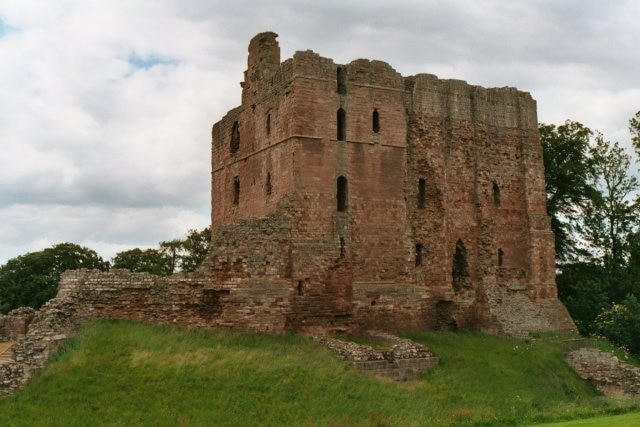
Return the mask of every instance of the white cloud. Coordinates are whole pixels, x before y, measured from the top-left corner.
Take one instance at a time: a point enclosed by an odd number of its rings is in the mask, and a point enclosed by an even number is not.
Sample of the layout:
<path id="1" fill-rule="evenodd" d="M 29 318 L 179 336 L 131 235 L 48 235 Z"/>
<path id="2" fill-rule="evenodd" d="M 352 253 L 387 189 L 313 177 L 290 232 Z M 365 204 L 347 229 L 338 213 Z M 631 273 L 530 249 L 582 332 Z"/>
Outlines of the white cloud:
<path id="1" fill-rule="evenodd" d="M 283 60 L 298 50 L 312 49 L 343 64 L 359 57 L 385 60 L 404 75 L 426 72 L 485 86 L 514 86 L 532 93 L 538 102 L 540 120 L 559 123 L 568 118 L 577 120 L 628 146 L 627 120 L 640 108 L 639 57 L 634 53 L 640 34 L 640 4 L 635 1 L 483 1 L 336 1 L 293 0 L 274 2 L 249 1 L 173 0 L 0 0 L 0 145 L 0 263 L 24 252 L 67 240 L 92 247 L 108 257 L 121 248 L 149 246 L 209 223 L 209 149 L 211 124 L 240 102 L 239 82 L 246 66 L 247 41 L 256 33 L 269 30 L 279 33 Z"/>

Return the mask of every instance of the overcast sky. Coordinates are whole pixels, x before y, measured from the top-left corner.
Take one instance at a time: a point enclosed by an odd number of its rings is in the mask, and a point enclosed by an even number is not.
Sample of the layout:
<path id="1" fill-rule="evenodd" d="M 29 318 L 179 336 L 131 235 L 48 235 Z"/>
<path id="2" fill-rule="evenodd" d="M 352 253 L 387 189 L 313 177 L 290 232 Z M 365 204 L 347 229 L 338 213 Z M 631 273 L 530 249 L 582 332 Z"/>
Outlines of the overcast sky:
<path id="1" fill-rule="evenodd" d="M 534 1 L 503 0 L 499 1 L 333 1 L 89 0 L 67 1 L 0 0 L 0 264 L 18 255 L 67 241 L 90 247 L 107 259 L 123 249 L 155 246 L 159 241 L 182 237 L 190 229 L 209 225 L 210 126 L 240 102 L 240 89 L 250 37 L 262 31 L 278 32 L 283 61 L 297 50 L 311 49 L 342 64 L 358 58 L 383 59 L 405 76 L 424 72 L 488 87 L 514 86 L 531 93 L 538 103 L 539 121 L 559 124 L 570 117 L 604 133 L 605 137 L 629 146 L 628 120 L 640 109 L 640 1 L 562 0 Z"/>

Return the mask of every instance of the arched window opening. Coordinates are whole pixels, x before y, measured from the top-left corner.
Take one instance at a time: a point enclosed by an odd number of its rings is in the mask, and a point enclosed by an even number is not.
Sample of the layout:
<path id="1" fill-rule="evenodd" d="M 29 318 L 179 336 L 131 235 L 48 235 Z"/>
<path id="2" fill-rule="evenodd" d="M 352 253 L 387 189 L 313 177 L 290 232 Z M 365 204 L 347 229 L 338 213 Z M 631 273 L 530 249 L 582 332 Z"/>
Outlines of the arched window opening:
<path id="1" fill-rule="evenodd" d="M 466 286 L 467 279 L 469 275 L 468 272 L 467 251 L 461 239 L 457 239 L 456 248 L 453 260 L 452 275 L 454 291 L 458 292 L 462 287 Z"/>
<path id="2" fill-rule="evenodd" d="M 337 212 L 345 212 L 347 209 L 347 180 L 344 176 L 340 176 L 337 180 Z"/>
<path id="3" fill-rule="evenodd" d="M 493 200 L 495 207 L 499 207 L 501 202 L 500 189 L 498 183 L 495 181 L 493 181 Z"/>
<path id="4" fill-rule="evenodd" d="M 233 123 L 230 142 L 230 151 L 233 153 L 237 152 L 239 148 L 240 142 L 239 125 L 237 120 Z"/>
<path id="5" fill-rule="evenodd" d="M 299 281 L 297 287 L 297 292 L 298 296 L 303 296 L 305 292 L 305 286 L 304 281 Z"/>
<path id="6" fill-rule="evenodd" d="M 337 112 L 336 116 L 337 124 L 337 139 L 343 141 L 346 139 L 346 114 L 344 109 L 340 108 Z"/>
<path id="7" fill-rule="evenodd" d="M 372 117 L 372 129 L 374 133 L 379 133 L 380 129 L 379 113 L 377 109 L 374 109 Z"/>
<path id="8" fill-rule="evenodd" d="M 422 260 L 423 246 L 420 244 L 416 244 L 415 247 L 415 266 L 417 267 L 422 265 Z"/>
<path id="9" fill-rule="evenodd" d="M 268 114 L 266 120 L 266 132 L 267 136 L 269 136 L 271 132 L 271 116 L 272 115 Z"/>
<path id="10" fill-rule="evenodd" d="M 269 171 L 267 174 L 265 186 L 265 191 L 266 195 L 271 195 L 272 193 L 272 188 L 271 175 Z"/>
<path id="11" fill-rule="evenodd" d="M 501 267 L 502 267 L 504 259 L 504 252 L 500 247 L 498 250 L 498 266 Z"/>
<path id="12" fill-rule="evenodd" d="M 235 178 L 234 176 L 233 193 L 233 205 L 235 206 L 239 205 L 240 189 L 240 181 L 238 176 L 236 176 Z"/>
<path id="13" fill-rule="evenodd" d="M 418 209 L 424 209 L 425 205 L 426 191 L 426 182 L 424 178 L 420 178 L 418 182 L 418 198 L 417 203 Z"/>
<path id="14" fill-rule="evenodd" d="M 347 91 L 346 86 L 346 69 L 343 67 L 338 67 L 337 69 L 337 73 L 336 77 L 337 81 L 337 93 L 340 94 L 346 94 Z"/>

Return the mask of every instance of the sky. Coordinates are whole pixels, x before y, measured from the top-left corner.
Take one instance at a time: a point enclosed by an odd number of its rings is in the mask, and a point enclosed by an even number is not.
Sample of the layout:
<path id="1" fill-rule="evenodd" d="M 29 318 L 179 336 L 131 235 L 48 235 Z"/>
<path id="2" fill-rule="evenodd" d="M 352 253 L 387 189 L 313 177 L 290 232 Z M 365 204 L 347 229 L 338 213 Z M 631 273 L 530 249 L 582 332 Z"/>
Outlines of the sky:
<path id="1" fill-rule="evenodd" d="M 296 51 L 310 49 L 341 64 L 361 57 L 386 61 L 404 76 L 426 72 L 487 87 L 513 86 L 530 93 L 537 101 L 539 122 L 559 124 L 570 118 L 602 132 L 606 138 L 630 148 L 628 121 L 640 108 L 640 2 L 636 0 L 503 0 L 323 1 L 107 0 L 0 0 L 0 266 L 10 258 L 66 241 L 89 247 L 107 260 L 123 249 L 155 247 L 161 241 L 184 237 L 188 229 L 201 229 L 210 223 L 210 127 L 229 110 L 239 105 L 249 39 L 261 31 L 278 33 L 283 62 Z"/>

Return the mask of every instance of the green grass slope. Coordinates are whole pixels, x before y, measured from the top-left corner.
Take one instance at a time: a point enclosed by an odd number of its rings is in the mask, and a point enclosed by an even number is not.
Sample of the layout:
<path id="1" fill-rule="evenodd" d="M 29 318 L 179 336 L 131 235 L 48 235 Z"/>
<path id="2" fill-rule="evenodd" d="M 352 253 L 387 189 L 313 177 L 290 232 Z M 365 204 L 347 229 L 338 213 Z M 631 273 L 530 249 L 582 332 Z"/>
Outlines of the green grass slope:
<path id="1" fill-rule="evenodd" d="M 87 325 L 55 355 L 41 374 L 34 378 L 26 389 L 12 396 L 0 398 L 0 426 L 75 425 L 172 425 L 189 426 L 212 425 L 324 425 L 341 426 L 364 425 L 514 425 L 600 415 L 638 409 L 637 402 L 616 402 L 597 395 L 563 363 L 561 349 L 549 340 L 519 341 L 468 333 L 415 333 L 411 338 L 426 345 L 441 358 L 440 367 L 417 380 L 401 383 L 376 378 L 352 368 L 309 339 L 294 335 L 267 336 L 252 334 L 180 329 L 117 321 L 101 321 Z"/>

